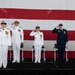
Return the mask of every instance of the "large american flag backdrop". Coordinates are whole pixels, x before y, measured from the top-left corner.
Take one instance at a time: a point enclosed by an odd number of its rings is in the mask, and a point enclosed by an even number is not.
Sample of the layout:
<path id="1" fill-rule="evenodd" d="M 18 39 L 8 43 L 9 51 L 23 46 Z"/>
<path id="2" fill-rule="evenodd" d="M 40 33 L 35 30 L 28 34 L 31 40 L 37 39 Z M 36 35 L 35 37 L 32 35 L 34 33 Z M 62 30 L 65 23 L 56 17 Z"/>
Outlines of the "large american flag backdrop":
<path id="1" fill-rule="evenodd" d="M 65 29 L 66 28 L 68 31 L 68 37 L 69 41 L 67 45 L 68 51 L 68 57 L 71 58 L 75 58 L 75 51 L 74 53 L 75 49 L 75 0 L 0 0 L 0 23 L 3 20 L 7 22 L 8 25 L 12 25 L 10 24 L 16 20 L 19 20 L 20 21 L 20 25 L 24 30 L 24 57 L 27 58 L 31 58 L 32 54 L 31 52 L 33 41 L 33 37 L 30 37 L 30 32 L 34 29 L 36 25 L 39 25 L 41 28 L 41 30 L 44 34 L 44 38 L 45 42 L 44 42 L 46 49 L 46 58 L 53 58 L 54 54 L 53 55 L 54 47 L 55 42 L 56 44 L 57 34 L 52 34 L 52 29 L 56 27 L 59 23 L 63 23 Z"/>

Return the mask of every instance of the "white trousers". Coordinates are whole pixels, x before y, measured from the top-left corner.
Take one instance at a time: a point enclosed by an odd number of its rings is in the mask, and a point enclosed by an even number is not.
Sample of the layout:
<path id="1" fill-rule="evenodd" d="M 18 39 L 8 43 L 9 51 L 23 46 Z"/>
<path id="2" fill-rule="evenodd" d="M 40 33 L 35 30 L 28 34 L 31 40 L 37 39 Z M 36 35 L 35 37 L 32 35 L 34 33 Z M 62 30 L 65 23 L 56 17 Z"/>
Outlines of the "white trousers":
<path id="1" fill-rule="evenodd" d="M 13 44 L 13 55 L 14 61 L 20 61 L 20 44 Z"/>
<path id="2" fill-rule="evenodd" d="M 43 46 L 39 45 L 34 45 L 35 51 L 35 62 L 40 62 L 41 60 L 41 47 Z"/>
<path id="3" fill-rule="evenodd" d="M 0 68 L 2 65 L 2 63 L 5 68 L 7 65 L 7 58 L 8 50 L 8 46 L 6 45 L 0 45 Z"/>

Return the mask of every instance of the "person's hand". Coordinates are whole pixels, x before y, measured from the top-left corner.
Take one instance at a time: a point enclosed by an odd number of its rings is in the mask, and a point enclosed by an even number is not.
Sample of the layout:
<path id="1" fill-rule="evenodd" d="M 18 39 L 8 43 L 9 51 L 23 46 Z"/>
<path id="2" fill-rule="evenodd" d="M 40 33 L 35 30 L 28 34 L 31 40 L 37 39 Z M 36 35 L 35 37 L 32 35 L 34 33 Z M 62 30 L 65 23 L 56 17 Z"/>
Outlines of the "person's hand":
<path id="1" fill-rule="evenodd" d="M 10 24 L 13 25 L 15 23 Z"/>
<path id="2" fill-rule="evenodd" d="M 33 32 L 36 32 L 36 29 L 34 29 Z"/>
<path id="3" fill-rule="evenodd" d="M 20 43 L 23 44 L 23 42 Z"/>
<path id="4" fill-rule="evenodd" d="M 55 27 L 58 28 L 59 28 L 59 26 Z"/>
<path id="5" fill-rule="evenodd" d="M 20 47 L 23 48 L 23 43 L 22 41 Z"/>

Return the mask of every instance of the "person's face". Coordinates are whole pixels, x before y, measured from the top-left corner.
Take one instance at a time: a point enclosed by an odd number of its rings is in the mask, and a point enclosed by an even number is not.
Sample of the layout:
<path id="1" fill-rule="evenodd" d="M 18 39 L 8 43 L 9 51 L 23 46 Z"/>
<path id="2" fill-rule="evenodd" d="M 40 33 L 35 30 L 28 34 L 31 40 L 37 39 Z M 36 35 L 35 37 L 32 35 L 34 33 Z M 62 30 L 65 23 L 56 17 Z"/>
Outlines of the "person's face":
<path id="1" fill-rule="evenodd" d="M 2 24 L 1 27 L 4 28 L 7 26 L 4 24 Z"/>
<path id="2" fill-rule="evenodd" d="M 36 31 L 40 31 L 40 28 L 36 28 Z"/>
<path id="3" fill-rule="evenodd" d="M 19 23 L 15 23 L 15 26 L 19 26 Z"/>
<path id="4" fill-rule="evenodd" d="M 59 26 L 59 29 L 62 29 L 63 27 L 64 26 Z"/>

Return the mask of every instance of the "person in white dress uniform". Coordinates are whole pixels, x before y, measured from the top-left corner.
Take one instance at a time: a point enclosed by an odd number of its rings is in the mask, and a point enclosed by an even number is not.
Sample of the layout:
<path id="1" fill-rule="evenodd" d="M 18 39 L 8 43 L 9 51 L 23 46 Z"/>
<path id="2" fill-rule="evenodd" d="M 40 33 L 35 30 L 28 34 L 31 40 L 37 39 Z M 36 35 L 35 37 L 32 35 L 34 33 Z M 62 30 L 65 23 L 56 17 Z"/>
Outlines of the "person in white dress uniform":
<path id="1" fill-rule="evenodd" d="M 11 39 L 10 30 L 6 28 L 7 23 L 3 21 L 1 22 L 0 35 L 0 68 L 1 68 L 3 64 L 3 68 L 6 68 L 7 67 L 7 63 L 8 53 L 8 49 L 11 45 Z"/>
<path id="2" fill-rule="evenodd" d="M 12 22 L 12 25 L 7 28 L 11 28 L 10 29 L 12 32 L 12 40 L 13 52 L 13 61 L 11 62 L 16 63 L 14 62 L 20 63 L 20 48 L 22 43 L 23 45 L 24 33 L 23 35 L 23 30 L 19 25 L 19 21 L 16 20 L 13 24 Z"/>
<path id="3" fill-rule="evenodd" d="M 38 63 L 36 62 L 40 63 L 41 61 L 41 49 L 44 44 L 44 39 L 43 32 L 40 32 L 40 27 L 38 26 L 36 26 L 35 30 L 33 30 L 30 34 L 30 36 L 34 36 L 35 37 L 34 44 L 33 43 L 35 50 L 35 63 Z"/>

